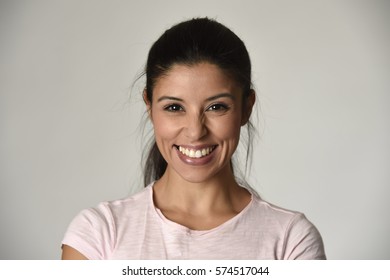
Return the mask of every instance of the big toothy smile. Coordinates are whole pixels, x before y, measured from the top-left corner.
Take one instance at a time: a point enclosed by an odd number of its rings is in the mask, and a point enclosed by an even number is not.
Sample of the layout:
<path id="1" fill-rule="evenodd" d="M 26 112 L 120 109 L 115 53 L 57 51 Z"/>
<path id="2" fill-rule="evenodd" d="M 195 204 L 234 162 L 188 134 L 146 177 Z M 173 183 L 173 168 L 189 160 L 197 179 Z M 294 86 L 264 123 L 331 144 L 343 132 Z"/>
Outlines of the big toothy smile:
<path id="1" fill-rule="evenodd" d="M 200 158 L 204 157 L 208 155 L 214 150 L 216 146 L 204 147 L 206 148 L 199 149 L 195 149 L 187 148 L 180 146 L 176 146 L 177 149 L 184 155 L 191 158 Z"/>

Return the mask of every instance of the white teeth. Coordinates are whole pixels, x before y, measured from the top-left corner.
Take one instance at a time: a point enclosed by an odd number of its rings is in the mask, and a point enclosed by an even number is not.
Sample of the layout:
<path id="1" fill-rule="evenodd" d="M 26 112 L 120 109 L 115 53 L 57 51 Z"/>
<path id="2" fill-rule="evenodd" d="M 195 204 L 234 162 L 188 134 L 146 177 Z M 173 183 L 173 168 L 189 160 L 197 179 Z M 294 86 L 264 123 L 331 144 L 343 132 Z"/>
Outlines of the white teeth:
<path id="1" fill-rule="evenodd" d="M 198 158 L 200 158 L 202 156 L 202 152 L 199 150 L 198 149 L 195 153 L 195 157 Z"/>
<path id="2" fill-rule="evenodd" d="M 181 153 L 189 157 L 194 158 L 200 158 L 205 156 L 211 153 L 213 149 L 213 147 L 206 148 L 199 150 L 194 150 L 186 148 L 179 146 L 179 148 L 178 148 Z"/>

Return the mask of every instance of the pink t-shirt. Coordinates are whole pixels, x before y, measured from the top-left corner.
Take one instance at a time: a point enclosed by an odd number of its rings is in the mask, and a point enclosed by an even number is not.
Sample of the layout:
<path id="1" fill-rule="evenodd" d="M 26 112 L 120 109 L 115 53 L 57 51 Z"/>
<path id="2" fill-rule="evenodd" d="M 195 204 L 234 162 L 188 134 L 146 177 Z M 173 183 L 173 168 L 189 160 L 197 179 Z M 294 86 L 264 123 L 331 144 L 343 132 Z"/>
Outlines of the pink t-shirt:
<path id="1" fill-rule="evenodd" d="M 262 200 L 253 190 L 249 190 L 252 195 L 251 201 L 239 214 L 217 227 L 210 230 L 192 230 L 167 219 L 153 204 L 153 183 L 140 192 L 125 199 L 102 203 L 96 208 L 84 210 L 71 222 L 62 243 L 73 247 L 89 259 L 326 259 L 322 239 L 316 228 L 300 213 L 287 210 L 274 206 Z"/>

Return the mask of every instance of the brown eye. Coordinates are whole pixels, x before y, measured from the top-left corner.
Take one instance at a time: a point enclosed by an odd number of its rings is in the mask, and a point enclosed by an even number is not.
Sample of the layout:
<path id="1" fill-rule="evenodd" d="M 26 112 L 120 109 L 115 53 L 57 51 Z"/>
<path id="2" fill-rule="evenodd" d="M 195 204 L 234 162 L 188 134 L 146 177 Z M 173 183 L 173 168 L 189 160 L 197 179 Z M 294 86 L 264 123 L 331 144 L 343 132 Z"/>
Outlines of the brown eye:
<path id="1" fill-rule="evenodd" d="M 224 104 L 217 103 L 219 104 L 214 104 L 210 106 L 207 110 L 208 111 L 219 111 L 223 110 L 223 111 L 228 109 L 228 106 L 227 106 Z"/>
<path id="2" fill-rule="evenodd" d="M 183 109 L 180 105 L 176 104 L 172 104 L 167 106 L 164 108 L 164 110 L 172 112 L 182 111 Z"/>

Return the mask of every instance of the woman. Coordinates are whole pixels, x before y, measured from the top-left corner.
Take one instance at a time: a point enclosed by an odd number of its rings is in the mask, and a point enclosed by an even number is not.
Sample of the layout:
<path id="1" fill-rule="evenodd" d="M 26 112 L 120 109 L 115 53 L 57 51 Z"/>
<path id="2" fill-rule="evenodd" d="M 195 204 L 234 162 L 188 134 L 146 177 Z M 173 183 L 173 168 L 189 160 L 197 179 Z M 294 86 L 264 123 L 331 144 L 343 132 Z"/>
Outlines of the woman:
<path id="1" fill-rule="evenodd" d="M 72 222 L 63 241 L 63 259 L 324 259 L 325 255 L 321 236 L 314 226 L 301 213 L 285 210 L 263 201 L 251 188 L 241 186 L 237 183 L 233 171 L 232 157 L 239 142 L 241 126 L 250 127 L 249 120 L 255 100 L 255 93 L 251 86 L 251 66 L 249 56 L 244 44 L 231 30 L 213 20 L 202 18 L 183 22 L 166 31 L 154 44 L 150 50 L 146 67 L 146 86 L 143 95 L 150 120 L 153 124 L 155 141 L 147 158 L 144 177 L 146 186 L 144 190 L 126 199 L 102 203 L 97 208 L 84 210 Z"/>

